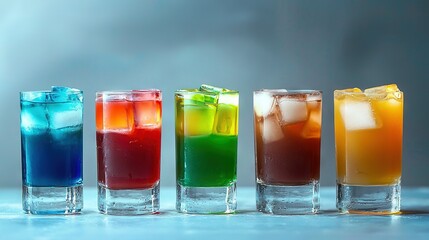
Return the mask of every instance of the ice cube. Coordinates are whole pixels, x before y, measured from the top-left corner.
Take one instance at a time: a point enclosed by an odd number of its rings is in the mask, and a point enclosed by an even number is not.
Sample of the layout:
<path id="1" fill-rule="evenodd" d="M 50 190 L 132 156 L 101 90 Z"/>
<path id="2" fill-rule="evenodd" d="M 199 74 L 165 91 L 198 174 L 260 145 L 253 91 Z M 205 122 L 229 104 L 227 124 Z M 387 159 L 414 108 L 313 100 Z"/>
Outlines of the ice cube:
<path id="1" fill-rule="evenodd" d="M 54 103 L 48 103 L 47 106 L 48 111 L 48 115 L 49 127 L 53 129 L 57 129 L 69 127 L 78 126 L 82 124 L 82 120 L 83 110 L 81 104 L 71 103 L 60 103 L 62 104 Z"/>
<path id="2" fill-rule="evenodd" d="M 56 92 L 65 93 L 71 90 L 72 90 L 72 88 L 61 86 L 52 86 L 51 89 L 52 92 Z"/>
<path id="3" fill-rule="evenodd" d="M 284 137 L 282 129 L 278 121 L 274 116 L 270 116 L 270 117 L 264 119 L 264 121 L 260 122 L 260 128 L 262 131 L 262 138 L 264 143 L 269 143 L 277 141 L 283 138 Z"/>
<path id="4" fill-rule="evenodd" d="M 386 85 L 370 88 L 364 90 L 364 93 L 388 93 L 395 92 L 399 91 L 399 89 L 396 84 L 388 84 L 390 85 Z"/>
<path id="5" fill-rule="evenodd" d="M 49 100 L 45 92 L 39 91 L 33 91 L 29 92 L 22 92 L 21 95 L 21 99 L 28 102 L 39 103 L 44 103 Z"/>
<path id="6" fill-rule="evenodd" d="M 274 98 L 270 93 L 266 92 L 259 92 L 254 94 L 254 110 L 255 114 L 259 117 L 266 117 L 272 112 L 273 108 Z"/>
<path id="7" fill-rule="evenodd" d="M 219 96 L 217 95 L 219 94 L 206 93 L 192 92 L 188 92 L 183 94 L 183 101 L 185 105 L 202 104 L 217 104 Z"/>
<path id="8" fill-rule="evenodd" d="M 58 86 L 52 86 L 52 94 L 50 94 L 51 101 L 56 102 L 79 101 L 82 102 L 83 98 L 80 90 L 73 88 Z"/>
<path id="9" fill-rule="evenodd" d="M 162 95 L 160 90 L 154 89 L 150 89 L 148 90 L 132 90 L 131 92 L 131 96 L 128 96 L 129 99 L 133 101 L 137 101 L 156 100 L 162 100 Z"/>
<path id="10" fill-rule="evenodd" d="M 238 129 L 237 125 L 238 123 L 238 110 L 236 106 L 235 105 L 225 104 L 219 104 L 217 107 L 214 124 L 213 129 L 213 133 L 218 134 L 233 135 L 237 135 L 238 133 Z"/>
<path id="11" fill-rule="evenodd" d="M 311 100 L 307 99 L 307 107 L 309 111 L 318 110 L 321 106 L 321 97 L 317 98 L 319 99 L 313 98 L 316 100 Z"/>
<path id="12" fill-rule="evenodd" d="M 334 92 L 334 97 L 337 99 L 344 99 L 345 96 L 350 95 L 359 95 L 364 96 L 364 95 L 361 90 L 362 89 L 356 88 L 348 88 L 350 89 L 336 90 Z M 360 93 L 362 94 L 359 94 Z"/>
<path id="13" fill-rule="evenodd" d="M 239 98 L 238 93 L 234 93 L 228 92 L 230 93 L 223 93 L 219 94 L 218 104 L 226 104 L 231 105 L 238 106 L 239 102 Z"/>
<path id="14" fill-rule="evenodd" d="M 340 92 L 345 93 L 362 93 L 362 90 L 358 88 L 347 88 L 349 89 L 338 90 L 334 90 L 336 91 L 342 93 Z"/>
<path id="15" fill-rule="evenodd" d="M 224 88 L 216 87 L 205 84 L 202 84 L 199 89 L 201 91 L 211 92 L 218 93 L 226 92 L 231 91 L 231 90 Z"/>
<path id="16" fill-rule="evenodd" d="M 322 93 L 318 91 L 315 91 L 310 93 L 306 95 L 307 106 L 309 110 L 314 110 L 318 109 L 318 108 L 321 103 L 322 97 Z"/>
<path id="17" fill-rule="evenodd" d="M 391 85 L 387 85 L 376 87 L 365 89 L 364 93 L 369 97 L 375 98 L 378 99 L 387 99 L 385 98 L 392 99 L 398 99 L 402 98 L 402 93 L 399 89 L 396 84 L 389 84 Z"/>
<path id="18" fill-rule="evenodd" d="M 311 111 L 310 112 L 309 117 L 307 121 L 303 127 L 302 134 L 303 138 L 320 138 L 321 130 L 321 110 L 322 109 L 318 108 Z"/>
<path id="19" fill-rule="evenodd" d="M 377 123 L 373 112 L 370 103 L 367 101 L 344 101 L 340 107 L 340 111 L 346 130 L 352 131 L 355 130 L 369 129 L 373 129 L 377 128 Z"/>
<path id="20" fill-rule="evenodd" d="M 112 131 L 129 131 L 133 130 L 134 122 L 134 110 L 133 103 L 129 101 L 123 100 L 116 101 L 108 101 L 103 103 L 102 107 L 102 111 L 100 111 L 101 116 L 102 120 L 102 125 L 104 130 Z"/>
<path id="21" fill-rule="evenodd" d="M 136 127 L 157 127 L 161 126 L 161 102 L 157 100 L 147 100 L 143 101 L 135 101 L 134 104 L 134 111 L 135 123 Z"/>
<path id="22" fill-rule="evenodd" d="M 206 94 L 200 93 L 198 89 L 189 89 L 185 90 L 180 90 L 176 92 L 176 120 L 176 131 L 181 134 L 190 136 L 199 135 L 207 135 L 212 133 L 215 112 L 216 112 L 215 104 L 217 103 L 217 94 Z"/>
<path id="23" fill-rule="evenodd" d="M 50 94 L 51 101 L 56 102 L 67 102 L 69 99 L 68 95 L 68 91 L 71 89 L 67 87 L 61 87 L 53 86 L 52 89 L 52 94 Z"/>
<path id="24" fill-rule="evenodd" d="M 183 131 L 186 136 L 208 135 L 212 133 L 215 115 L 216 111 L 216 107 L 213 105 L 205 105 L 201 104 L 199 105 L 184 105 L 183 108 L 178 110 L 178 114 L 179 114 L 178 118 L 183 122 L 180 127 L 184 129 L 180 129 L 181 133 Z"/>
<path id="25" fill-rule="evenodd" d="M 204 84 L 198 89 L 203 92 L 213 93 L 218 95 L 218 104 L 231 104 L 237 106 L 238 106 L 238 92 L 233 90 L 228 90 L 230 89 L 216 87 Z"/>
<path id="26" fill-rule="evenodd" d="M 306 121 L 308 117 L 308 112 L 307 105 L 306 101 L 301 100 L 297 100 L 293 98 L 290 98 L 285 97 L 278 99 L 279 114 L 278 115 L 279 120 L 284 124 L 291 124 Z"/>
<path id="27" fill-rule="evenodd" d="M 48 128 L 48 121 L 47 117 L 46 104 L 37 104 L 31 103 L 25 102 L 27 103 L 23 103 L 21 111 L 21 128 L 26 132 L 44 130 Z"/>

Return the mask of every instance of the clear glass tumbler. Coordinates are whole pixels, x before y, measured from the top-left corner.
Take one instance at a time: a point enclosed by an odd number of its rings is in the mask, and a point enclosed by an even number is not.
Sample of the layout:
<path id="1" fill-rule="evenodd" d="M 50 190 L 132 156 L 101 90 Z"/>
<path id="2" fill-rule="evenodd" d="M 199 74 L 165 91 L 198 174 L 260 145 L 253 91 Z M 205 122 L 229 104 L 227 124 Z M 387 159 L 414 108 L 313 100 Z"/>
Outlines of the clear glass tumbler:
<path id="1" fill-rule="evenodd" d="M 52 87 L 52 91 L 32 91 L 20 93 L 21 147 L 22 160 L 23 202 L 23 209 L 26 213 L 37 214 L 71 214 L 80 212 L 83 207 L 82 184 L 82 170 L 83 156 L 82 137 L 83 125 L 82 121 L 83 107 L 83 94 L 80 90 L 64 87 Z"/>
<path id="2" fill-rule="evenodd" d="M 185 213 L 233 213 L 236 209 L 236 182 L 237 160 L 238 116 L 239 92 L 205 85 L 203 85 L 198 89 L 177 90 L 175 95 L 176 113 L 176 169 L 177 191 L 176 207 L 177 211 Z"/>
<path id="3" fill-rule="evenodd" d="M 336 90 L 334 96 L 335 135 L 337 172 L 337 207 L 340 212 L 349 213 L 384 214 L 398 213 L 400 209 L 400 191 L 402 156 L 403 112 L 403 94 L 395 84 L 366 89 L 363 93 L 359 88 Z"/>
<path id="4" fill-rule="evenodd" d="M 254 91 L 254 124 L 255 142 L 257 201 L 257 210 L 265 213 L 278 214 L 300 214 L 317 213 L 320 207 L 319 198 L 320 152 L 322 102 L 322 92 L 315 90 L 299 90 L 287 91 L 283 89 Z"/>
<path id="5" fill-rule="evenodd" d="M 101 213 L 116 215 L 133 215 L 155 213 L 159 211 L 160 168 L 161 148 L 162 100 L 161 90 L 106 91 L 96 93 L 96 131 L 98 174 L 98 208 Z"/>

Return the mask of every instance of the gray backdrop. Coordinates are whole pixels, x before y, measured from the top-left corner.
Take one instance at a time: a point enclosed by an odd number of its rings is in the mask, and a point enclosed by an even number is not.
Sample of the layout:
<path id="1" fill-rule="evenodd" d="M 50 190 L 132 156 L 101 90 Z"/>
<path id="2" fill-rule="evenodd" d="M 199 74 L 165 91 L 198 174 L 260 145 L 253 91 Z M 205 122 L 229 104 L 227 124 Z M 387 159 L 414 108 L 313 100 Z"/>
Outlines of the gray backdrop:
<path id="1" fill-rule="evenodd" d="M 101 90 L 159 88 L 163 93 L 162 185 L 175 185 L 173 94 L 175 89 L 196 87 L 204 83 L 240 90 L 240 116 L 238 185 L 254 185 L 254 169 L 252 107 L 252 91 L 260 88 L 321 89 L 324 93 L 321 177 L 322 185 L 335 185 L 335 164 L 333 126 L 333 90 L 357 86 L 363 88 L 395 82 L 405 92 L 403 174 L 403 183 L 407 185 L 429 185 L 427 153 L 428 121 L 428 108 L 425 104 L 429 78 L 429 1 L 280 1 L 222 0 L 164 1 L 160 0 L 134 1 L 79 0 L 71 1 L 28 1 L 0 0 L 0 92 L 1 132 L 0 187 L 15 187 L 21 185 L 19 114 L 19 91 L 48 89 L 51 85 L 66 85 L 82 89 L 85 95 L 84 158 L 84 184 L 94 186 L 96 182 L 94 103 L 95 92 Z"/>

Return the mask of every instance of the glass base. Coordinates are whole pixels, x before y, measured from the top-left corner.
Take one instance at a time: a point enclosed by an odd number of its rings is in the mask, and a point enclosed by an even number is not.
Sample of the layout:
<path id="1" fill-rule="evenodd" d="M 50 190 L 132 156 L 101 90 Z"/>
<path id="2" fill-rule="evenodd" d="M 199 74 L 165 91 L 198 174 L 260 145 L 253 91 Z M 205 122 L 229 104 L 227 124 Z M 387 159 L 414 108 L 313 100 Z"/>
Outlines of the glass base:
<path id="1" fill-rule="evenodd" d="M 256 203 L 258 211 L 271 214 L 313 214 L 318 212 L 320 208 L 319 198 L 319 183 L 317 180 L 306 185 L 290 186 L 268 185 L 257 182 L 256 191 L 257 199 Z"/>
<path id="2" fill-rule="evenodd" d="M 135 215 L 150 214 L 159 212 L 160 186 L 158 181 L 155 186 L 151 188 L 143 189 L 132 189 L 114 190 L 106 188 L 105 186 L 99 183 L 98 186 L 98 208 L 100 212 L 104 214 L 115 215 Z"/>
<path id="3" fill-rule="evenodd" d="M 177 183 L 176 202 L 176 208 L 178 212 L 186 213 L 201 214 L 213 214 L 234 213 L 236 210 L 236 184 L 234 181 L 230 186 L 220 187 L 191 187 L 183 186 Z"/>
<path id="4" fill-rule="evenodd" d="M 345 213 L 372 214 L 392 214 L 400 212 L 400 197 L 401 189 L 400 182 L 396 183 L 398 184 L 381 186 L 361 186 L 341 184 L 337 184 L 337 208 L 340 212 Z"/>
<path id="5" fill-rule="evenodd" d="M 34 214 L 75 214 L 81 212 L 83 205 L 83 186 L 79 185 L 71 187 L 32 187 L 24 185 L 22 197 L 23 209 L 25 213 Z"/>

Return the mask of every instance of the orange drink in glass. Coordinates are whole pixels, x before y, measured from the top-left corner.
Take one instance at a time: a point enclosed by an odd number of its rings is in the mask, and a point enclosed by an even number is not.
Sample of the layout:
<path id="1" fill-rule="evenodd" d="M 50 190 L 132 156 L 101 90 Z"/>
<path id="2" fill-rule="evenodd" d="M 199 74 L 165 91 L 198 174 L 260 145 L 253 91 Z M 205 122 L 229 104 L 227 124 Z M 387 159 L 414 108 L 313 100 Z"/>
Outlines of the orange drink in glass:
<path id="1" fill-rule="evenodd" d="M 337 179 L 337 207 L 340 212 L 361 213 L 376 213 L 387 214 L 400 212 L 400 190 L 402 155 L 403 115 L 403 94 L 395 84 L 371 88 L 362 91 L 357 88 L 334 91 L 334 109 Z"/>

